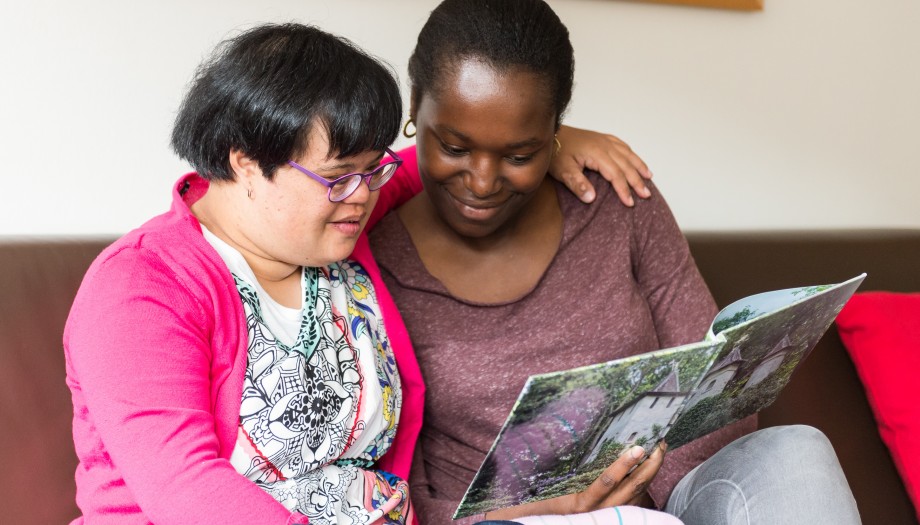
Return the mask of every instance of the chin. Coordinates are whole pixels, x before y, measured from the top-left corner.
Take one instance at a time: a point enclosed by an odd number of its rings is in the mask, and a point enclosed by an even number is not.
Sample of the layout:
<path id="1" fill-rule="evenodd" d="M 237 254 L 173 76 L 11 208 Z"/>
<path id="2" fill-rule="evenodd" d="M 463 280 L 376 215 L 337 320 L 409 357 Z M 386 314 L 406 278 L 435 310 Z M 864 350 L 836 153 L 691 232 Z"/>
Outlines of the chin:
<path id="1" fill-rule="evenodd" d="M 300 266 L 313 267 L 324 267 L 334 263 L 337 263 L 347 259 L 353 250 L 353 246 L 346 248 L 337 248 L 322 251 L 318 253 L 315 250 Z"/>
<path id="2" fill-rule="evenodd" d="M 353 252 L 355 248 L 356 243 L 353 242 L 344 247 L 337 249 L 334 253 L 330 254 L 334 259 L 325 264 L 335 263 L 343 261 L 349 258 Z"/>
<path id="3" fill-rule="evenodd" d="M 486 223 L 469 221 L 461 218 L 445 219 L 449 227 L 460 236 L 468 238 L 483 238 L 491 235 L 501 228 L 501 224 L 495 224 L 491 222 Z"/>

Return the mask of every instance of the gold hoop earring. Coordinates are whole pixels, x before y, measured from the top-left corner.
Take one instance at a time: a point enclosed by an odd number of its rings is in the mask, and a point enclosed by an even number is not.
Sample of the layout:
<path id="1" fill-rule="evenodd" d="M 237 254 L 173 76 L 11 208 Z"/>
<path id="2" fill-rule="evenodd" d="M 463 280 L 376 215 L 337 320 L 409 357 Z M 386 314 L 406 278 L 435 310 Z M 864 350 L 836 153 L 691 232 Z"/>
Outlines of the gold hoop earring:
<path id="1" fill-rule="evenodd" d="M 402 131 L 403 135 L 407 138 L 412 138 L 416 136 L 417 130 L 413 119 L 410 117 L 406 122 L 404 126 Z M 412 132 L 409 131 L 410 124 L 412 127 Z"/>
<path id="2" fill-rule="evenodd" d="M 557 136 L 555 135 L 554 134 L 554 139 L 555 149 L 553 153 L 553 156 L 558 155 L 558 154 L 562 147 L 560 142 Z"/>

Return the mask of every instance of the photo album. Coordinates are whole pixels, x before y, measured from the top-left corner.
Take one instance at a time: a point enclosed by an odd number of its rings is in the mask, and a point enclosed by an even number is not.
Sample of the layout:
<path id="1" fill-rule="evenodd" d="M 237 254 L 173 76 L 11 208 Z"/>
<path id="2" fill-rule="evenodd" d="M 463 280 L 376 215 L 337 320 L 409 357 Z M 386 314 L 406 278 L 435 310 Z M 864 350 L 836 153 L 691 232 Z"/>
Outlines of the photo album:
<path id="1" fill-rule="evenodd" d="M 584 490 L 627 448 L 638 444 L 650 452 L 662 438 L 671 450 L 750 415 L 770 405 L 864 279 L 865 273 L 842 283 L 794 288 L 757 294 L 732 303 L 716 316 L 704 341 L 584 367 L 529 377 L 501 430 L 454 515 L 454 519 L 515 505 L 547 499 Z"/>

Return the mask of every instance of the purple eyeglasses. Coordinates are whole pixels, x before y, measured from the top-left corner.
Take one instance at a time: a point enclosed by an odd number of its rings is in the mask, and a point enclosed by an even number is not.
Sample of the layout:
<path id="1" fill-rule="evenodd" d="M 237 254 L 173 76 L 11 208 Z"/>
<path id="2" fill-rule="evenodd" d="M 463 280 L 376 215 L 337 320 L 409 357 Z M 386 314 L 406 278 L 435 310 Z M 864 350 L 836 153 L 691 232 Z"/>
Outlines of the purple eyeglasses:
<path id="1" fill-rule="evenodd" d="M 392 161 L 382 164 L 372 171 L 367 173 L 352 173 L 344 175 L 333 180 L 329 180 L 318 175 L 293 161 L 289 161 L 288 165 L 300 171 L 328 188 L 328 197 L 331 202 L 339 202 L 345 200 L 355 192 L 362 181 L 366 182 L 371 191 L 379 190 L 384 184 L 390 180 L 398 167 L 403 163 L 403 159 L 387 147 L 385 152 L 392 157 Z"/>

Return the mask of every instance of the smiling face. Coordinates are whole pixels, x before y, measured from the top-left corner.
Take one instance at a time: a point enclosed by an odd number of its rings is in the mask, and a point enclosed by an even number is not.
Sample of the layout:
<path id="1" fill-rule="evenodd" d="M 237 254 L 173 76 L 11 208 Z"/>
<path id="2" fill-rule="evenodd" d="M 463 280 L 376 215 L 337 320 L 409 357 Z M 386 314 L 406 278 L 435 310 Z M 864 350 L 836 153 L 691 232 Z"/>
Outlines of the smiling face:
<path id="1" fill-rule="evenodd" d="M 295 168 L 285 165 L 278 168 L 271 180 L 266 179 L 256 161 L 235 150 L 229 157 L 236 177 L 232 183 L 214 183 L 205 198 L 213 201 L 216 213 L 208 214 L 211 220 L 203 220 L 206 226 L 239 250 L 258 274 L 284 275 L 284 270 L 304 266 L 322 266 L 344 259 L 351 253 L 380 193 L 369 191 L 367 184 L 362 183 L 354 193 L 343 201 L 334 203 L 329 201 L 327 188 Z M 309 136 L 307 150 L 293 161 L 330 180 L 349 173 L 370 171 L 379 165 L 383 152 L 369 151 L 339 160 L 328 153 L 328 142 L 325 132 L 316 127 Z"/>
<path id="2" fill-rule="evenodd" d="M 426 192 L 441 218 L 461 236 L 479 238 L 499 232 L 525 210 L 545 178 L 553 152 L 556 117 L 549 91 L 538 74 L 519 69 L 498 71 L 490 65 L 475 59 L 464 59 L 453 72 L 439 79 L 436 93 L 422 93 L 413 115 L 418 130 L 417 141 L 419 169 Z"/>

